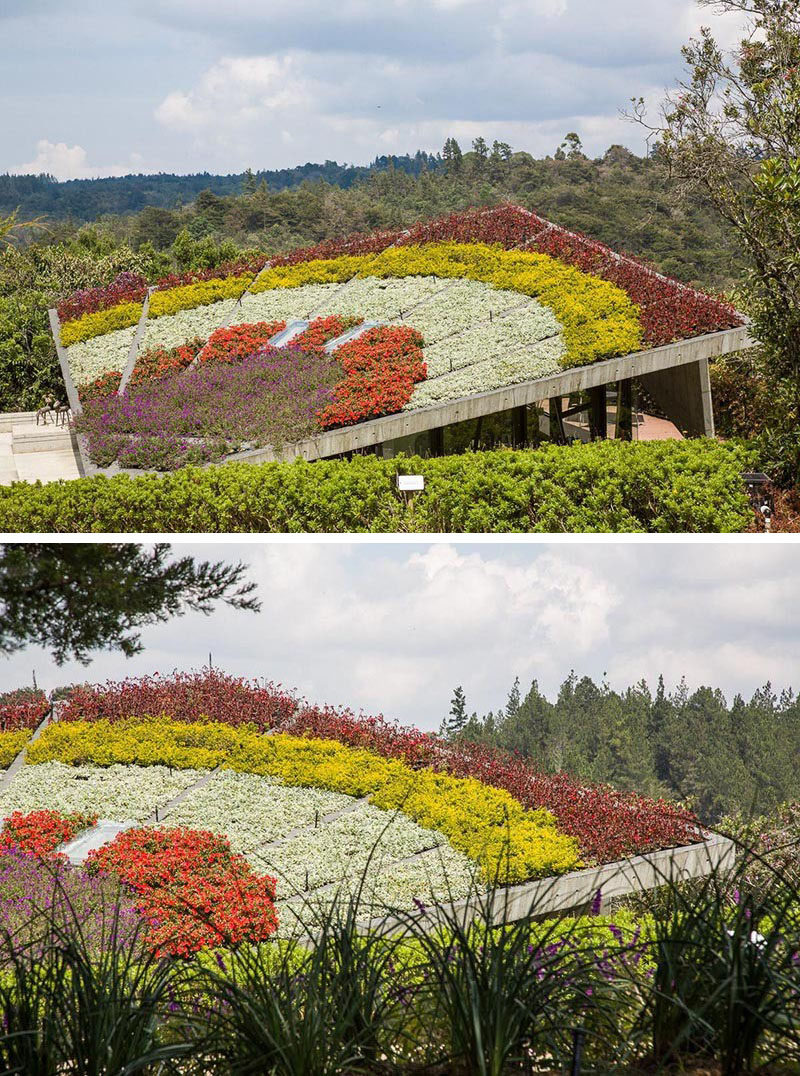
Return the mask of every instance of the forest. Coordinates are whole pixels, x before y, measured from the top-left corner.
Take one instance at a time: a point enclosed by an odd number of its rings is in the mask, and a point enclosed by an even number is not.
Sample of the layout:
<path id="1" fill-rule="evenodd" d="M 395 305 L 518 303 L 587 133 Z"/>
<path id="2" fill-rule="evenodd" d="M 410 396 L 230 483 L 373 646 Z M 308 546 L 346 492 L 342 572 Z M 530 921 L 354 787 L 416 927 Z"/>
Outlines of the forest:
<path id="1" fill-rule="evenodd" d="M 553 702 L 542 693 L 535 679 L 524 696 L 516 679 L 503 706 L 483 716 L 468 713 L 464 690 L 457 686 L 441 730 L 449 738 L 475 740 L 506 748 L 536 760 L 548 772 L 564 770 L 587 781 L 608 782 L 618 787 L 676 799 L 690 806 L 705 822 L 716 823 L 729 814 L 766 814 L 782 803 L 800 798 L 800 699 L 789 690 L 776 695 L 769 683 L 758 689 L 748 701 L 737 694 L 729 704 L 721 689 L 703 685 L 691 693 L 683 680 L 674 692 L 667 692 L 661 676 L 654 692 L 644 680 L 619 691 L 572 673 L 563 681 Z"/>

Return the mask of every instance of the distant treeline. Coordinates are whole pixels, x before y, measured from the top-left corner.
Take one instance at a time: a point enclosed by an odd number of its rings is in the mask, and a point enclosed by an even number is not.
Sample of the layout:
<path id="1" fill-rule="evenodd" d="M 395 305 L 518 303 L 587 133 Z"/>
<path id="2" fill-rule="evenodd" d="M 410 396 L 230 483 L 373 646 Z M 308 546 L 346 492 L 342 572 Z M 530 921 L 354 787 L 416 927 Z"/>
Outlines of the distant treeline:
<path id="1" fill-rule="evenodd" d="M 550 156 L 538 159 L 505 143 L 477 139 L 466 153 L 450 138 L 440 153 L 377 157 L 370 166 L 356 167 L 330 161 L 277 171 L 215 176 L 210 174 L 137 176 L 58 183 L 50 177 L 0 176 L 0 216 L 19 207 L 21 220 L 45 215 L 50 243 L 66 238 L 87 222 L 94 222 L 117 242 L 138 249 L 147 244 L 166 252 L 184 232 L 188 239 L 272 252 L 317 242 L 328 237 L 383 228 L 404 228 L 417 221 L 476 206 L 513 201 L 567 227 L 582 230 L 614 248 L 647 258 L 664 272 L 707 288 L 728 289 L 741 278 L 741 260 L 723 221 L 699 200 L 687 209 L 671 205 L 667 172 L 657 153 L 643 158 L 616 144 L 595 160 L 584 154 L 579 138 L 573 134 Z"/>
<path id="2" fill-rule="evenodd" d="M 298 186 L 303 183 L 321 181 L 346 190 L 372 173 L 394 168 L 412 176 L 442 166 L 441 158 L 421 151 L 413 155 L 376 157 L 369 166 L 356 166 L 327 161 L 323 164 L 309 163 L 291 168 L 219 175 L 206 172 L 187 175 L 166 173 L 130 175 L 121 177 L 59 181 L 49 175 L 0 175 L 0 215 L 10 213 L 19 206 L 22 219 L 44 214 L 56 218 L 71 218 L 78 222 L 94 221 L 102 216 L 136 213 L 147 207 L 176 208 L 193 201 L 204 190 L 219 196 L 240 195 L 250 183 L 255 187 L 263 182 L 271 192 Z"/>
<path id="3" fill-rule="evenodd" d="M 729 705 L 721 690 L 704 686 L 690 693 L 683 681 L 676 691 L 668 694 L 660 677 L 654 694 L 644 681 L 619 692 L 572 674 L 562 684 L 555 702 L 544 697 L 535 681 L 524 697 L 517 679 L 503 708 L 483 716 L 469 715 L 463 689 L 457 688 L 442 729 L 447 736 L 487 742 L 531 757 L 546 771 L 564 770 L 584 779 L 688 802 L 709 824 L 738 811 L 764 813 L 787 801 L 800 801 L 800 700 L 790 691 L 777 696 L 768 683 L 747 701 L 738 694 Z"/>

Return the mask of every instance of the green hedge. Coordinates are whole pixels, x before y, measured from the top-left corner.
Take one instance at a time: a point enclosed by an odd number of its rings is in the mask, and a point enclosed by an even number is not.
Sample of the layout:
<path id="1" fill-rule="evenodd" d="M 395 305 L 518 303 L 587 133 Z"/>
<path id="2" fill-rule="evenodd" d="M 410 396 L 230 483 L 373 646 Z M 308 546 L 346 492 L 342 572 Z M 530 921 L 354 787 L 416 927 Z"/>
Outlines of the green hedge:
<path id="1" fill-rule="evenodd" d="M 102 476 L 44 485 L 18 484 L 0 489 L 0 530 L 8 532 L 581 532 L 725 532 L 744 530 L 752 518 L 740 474 L 749 465 L 748 452 L 739 445 L 700 440 L 680 442 L 626 443 L 609 441 L 566 448 L 549 445 L 530 451 L 497 451 L 433 459 L 360 457 L 333 461 L 226 465 L 204 469 L 187 468 L 161 476 Z M 401 494 L 396 489 L 397 473 L 424 474 L 427 484 L 423 493 Z"/>

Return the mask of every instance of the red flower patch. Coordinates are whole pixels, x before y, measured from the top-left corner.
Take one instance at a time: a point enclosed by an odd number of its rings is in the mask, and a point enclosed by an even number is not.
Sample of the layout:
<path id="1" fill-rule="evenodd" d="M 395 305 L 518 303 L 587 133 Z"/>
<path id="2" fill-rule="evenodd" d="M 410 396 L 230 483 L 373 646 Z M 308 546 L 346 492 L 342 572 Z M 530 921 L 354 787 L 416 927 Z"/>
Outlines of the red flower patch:
<path id="1" fill-rule="evenodd" d="M 209 338 L 199 355 L 200 361 L 233 362 L 239 361 L 265 349 L 270 338 L 285 328 L 285 321 L 250 323 L 217 329 Z"/>
<path id="2" fill-rule="evenodd" d="M 276 879 L 255 873 L 242 855 L 232 853 L 227 839 L 209 832 L 179 828 L 163 830 L 141 828 L 124 831 L 108 845 L 90 852 L 87 863 L 88 870 L 115 875 L 136 892 L 138 910 L 150 920 L 149 940 L 158 955 L 189 956 L 207 946 L 234 945 L 246 940 L 255 942 L 268 939 L 278 927 L 275 906 Z"/>
<path id="3" fill-rule="evenodd" d="M 52 810 L 43 809 L 25 813 L 17 810 L 6 818 L 0 831 L 0 852 L 19 851 L 39 856 L 52 854 L 58 846 L 70 840 L 82 831 L 97 824 L 97 815 L 77 813 L 65 814 Z"/>
<path id="4" fill-rule="evenodd" d="M 427 370 L 422 351 L 423 339 L 417 331 L 406 327 L 382 327 L 370 330 L 337 350 L 335 356 L 345 370 L 345 377 L 335 388 L 333 401 L 318 416 L 323 429 L 344 425 L 401 411 L 410 398 L 416 383 L 425 379 Z"/>
<path id="5" fill-rule="evenodd" d="M 343 317 L 335 315 L 326 317 L 321 317 L 310 322 L 309 327 L 292 341 L 294 345 L 306 351 L 321 349 L 329 342 L 335 339 L 362 322 L 363 319 L 356 317 Z"/>

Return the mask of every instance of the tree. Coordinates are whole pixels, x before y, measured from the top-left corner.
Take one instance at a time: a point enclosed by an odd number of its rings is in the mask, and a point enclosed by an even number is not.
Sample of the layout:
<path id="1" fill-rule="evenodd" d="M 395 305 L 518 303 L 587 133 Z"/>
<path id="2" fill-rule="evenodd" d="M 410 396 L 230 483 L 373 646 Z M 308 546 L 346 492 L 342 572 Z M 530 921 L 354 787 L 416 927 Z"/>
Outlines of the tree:
<path id="1" fill-rule="evenodd" d="M 562 152 L 566 151 L 566 157 L 571 160 L 580 159 L 585 159 L 582 142 L 578 134 L 574 132 L 570 132 L 565 137 L 564 141 L 559 148 Z"/>
<path id="2" fill-rule="evenodd" d="M 446 720 L 445 725 L 445 733 L 448 739 L 452 739 L 457 737 L 463 732 L 467 722 L 467 714 L 465 694 L 460 684 L 455 690 L 451 702 L 449 716 Z"/>
<path id="3" fill-rule="evenodd" d="M 95 544 L 0 544 L 0 654 L 10 654 L 32 644 L 50 648 L 56 665 L 72 658 L 88 665 L 90 651 L 98 648 L 119 649 L 128 657 L 143 650 L 137 628 L 181 615 L 188 609 L 209 615 L 219 600 L 240 610 L 258 611 L 260 603 L 253 595 L 256 583 L 244 581 L 245 566 L 196 561 L 190 555 L 170 560 L 170 545 L 161 542 L 148 550 L 133 543 Z"/>
<path id="4" fill-rule="evenodd" d="M 515 718 L 519 712 L 521 703 L 520 682 L 519 677 L 517 676 L 510 692 L 506 703 L 504 716 L 506 720 Z"/>
<path id="5" fill-rule="evenodd" d="M 721 49 L 707 27 L 682 52 L 690 73 L 665 100 L 658 125 L 648 123 L 643 100 L 634 100 L 633 116 L 658 140 L 659 151 L 669 168 L 676 200 L 685 207 L 702 194 L 733 229 L 748 260 L 746 298 L 755 334 L 765 347 L 768 373 L 774 384 L 784 434 L 793 439 L 790 451 L 795 471 L 800 460 L 800 440 L 796 431 L 800 417 L 800 8 L 795 0 L 699 0 L 705 6 L 747 17 L 747 32 L 737 49 L 729 54 Z"/>
<path id="6" fill-rule="evenodd" d="M 4 217 L 0 216 L 0 246 L 12 246 L 14 241 L 14 233 L 27 228 L 35 228 L 41 224 L 41 217 L 34 220 L 22 221 L 19 220 L 19 208 L 9 215 Z"/>
<path id="7" fill-rule="evenodd" d="M 505 162 L 509 161 L 512 155 L 512 147 L 507 143 L 493 140 L 490 158 L 492 163 Z"/>
<path id="8" fill-rule="evenodd" d="M 463 155 L 459 144 L 454 138 L 450 137 L 445 142 L 442 152 L 442 157 L 445 163 L 447 174 L 456 173 L 461 170 L 463 159 Z"/>

